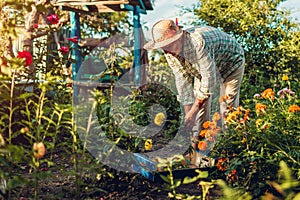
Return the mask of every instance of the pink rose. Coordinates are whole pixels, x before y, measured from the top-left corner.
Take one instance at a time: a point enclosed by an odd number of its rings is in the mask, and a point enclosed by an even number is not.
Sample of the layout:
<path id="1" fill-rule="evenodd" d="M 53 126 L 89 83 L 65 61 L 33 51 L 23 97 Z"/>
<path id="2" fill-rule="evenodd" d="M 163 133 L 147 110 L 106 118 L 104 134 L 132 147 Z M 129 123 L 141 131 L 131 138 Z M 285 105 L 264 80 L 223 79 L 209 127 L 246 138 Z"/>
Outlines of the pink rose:
<path id="1" fill-rule="evenodd" d="M 69 52 L 69 48 L 67 46 L 63 46 L 61 47 L 60 47 L 59 51 L 63 54 L 65 55 L 66 54 Z"/>
<path id="2" fill-rule="evenodd" d="M 52 24 L 57 24 L 59 22 L 59 18 L 58 18 L 57 14 L 52 14 L 47 17 L 48 21 Z"/>

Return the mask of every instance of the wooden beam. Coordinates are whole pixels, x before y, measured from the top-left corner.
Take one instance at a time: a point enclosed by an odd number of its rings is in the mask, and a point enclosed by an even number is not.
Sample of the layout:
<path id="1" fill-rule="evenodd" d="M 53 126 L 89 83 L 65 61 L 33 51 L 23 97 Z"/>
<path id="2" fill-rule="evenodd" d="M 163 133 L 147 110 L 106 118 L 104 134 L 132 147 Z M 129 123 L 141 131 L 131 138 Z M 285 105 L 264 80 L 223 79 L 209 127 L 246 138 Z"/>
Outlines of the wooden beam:
<path id="1" fill-rule="evenodd" d="M 75 1 L 66 1 L 62 2 L 60 1 L 53 4 L 56 6 L 66 6 L 70 5 L 75 6 L 92 5 L 114 5 L 127 4 L 130 2 L 125 0 L 124 0 L 122 1 L 103 1 L 91 2 Z"/>

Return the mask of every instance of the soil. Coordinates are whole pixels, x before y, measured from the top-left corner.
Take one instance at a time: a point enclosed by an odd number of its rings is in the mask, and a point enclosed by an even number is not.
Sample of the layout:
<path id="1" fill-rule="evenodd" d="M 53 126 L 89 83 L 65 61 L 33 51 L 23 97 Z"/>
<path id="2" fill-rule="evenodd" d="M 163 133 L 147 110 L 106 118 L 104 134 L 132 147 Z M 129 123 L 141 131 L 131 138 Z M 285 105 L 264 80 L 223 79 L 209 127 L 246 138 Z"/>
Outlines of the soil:
<path id="1" fill-rule="evenodd" d="M 135 200 L 145 200 L 149 199 L 158 200 L 163 200 L 170 199 L 167 194 L 171 191 L 166 183 L 162 182 L 154 182 L 146 178 L 139 174 L 132 174 L 116 171 L 95 162 L 90 156 L 80 160 L 85 162 L 79 163 L 77 183 L 75 174 L 74 165 L 72 161 L 74 157 L 70 156 L 58 156 L 63 154 L 62 149 L 60 152 L 56 152 L 53 157 L 54 164 L 53 167 L 48 167 L 46 163 L 40 167 L 38 187 L 38 199 L 45 200 L 74 200 L 78 199 L 85 200 L 107 200 L 105 199 L 118 200 L 126 199 Z M 10 194 L 10 198 L 7 196 L 1 199 L 11 199 L 28 200 L 34 199 L 34 186 L 33 173 L 30 167 L 25 165 L 20 168 L 24 170 L 18 171 L 22 176 L 22 177 L 31 181 L 21 187 L 14 188 Z M 199 181 L 194 182 L 194 183 L 182 185 L 176 188 L 176 193 L 199 196 L 201 195 L 201 187 L 198 185 Z M 216 199 L 219 195 L 218 189 L 212 189 L 210 195 L 210 199 Z"/>

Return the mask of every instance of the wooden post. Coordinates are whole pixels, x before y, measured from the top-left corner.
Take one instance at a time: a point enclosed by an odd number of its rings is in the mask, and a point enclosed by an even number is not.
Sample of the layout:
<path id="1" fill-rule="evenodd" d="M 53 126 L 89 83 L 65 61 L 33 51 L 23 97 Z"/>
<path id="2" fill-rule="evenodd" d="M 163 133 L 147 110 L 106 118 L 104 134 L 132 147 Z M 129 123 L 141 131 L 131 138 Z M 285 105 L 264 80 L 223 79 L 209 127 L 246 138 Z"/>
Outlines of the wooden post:
<path id="1" fill-rule="evenodd" d="M 134 6 L 133 15 L 134 34 L 134 83 L 136 86 L 140 84 L 140 77 L 141 59 L 141 33 L 140 14 L 140 7 L 137 5 L 138 6 Z"/>
<path id="2" fill-rule="evenodd" d="M 82 63 L 82 53 L 80 49 L 78 44 L 73 43 L 72 46 L 73 47 L 72 52 L 72 59 L 76 60 L 76 62 L 72 64 L 72 77 L 74 81 L 76 78 L 77 73 Z M 71 37 L 77 36 L 78 40 L 82 39 L 81 38 L 80 27 L 80 21 L 79 14 L 76 12 L 70 12 L 70 16 L 71 32 Z"/>

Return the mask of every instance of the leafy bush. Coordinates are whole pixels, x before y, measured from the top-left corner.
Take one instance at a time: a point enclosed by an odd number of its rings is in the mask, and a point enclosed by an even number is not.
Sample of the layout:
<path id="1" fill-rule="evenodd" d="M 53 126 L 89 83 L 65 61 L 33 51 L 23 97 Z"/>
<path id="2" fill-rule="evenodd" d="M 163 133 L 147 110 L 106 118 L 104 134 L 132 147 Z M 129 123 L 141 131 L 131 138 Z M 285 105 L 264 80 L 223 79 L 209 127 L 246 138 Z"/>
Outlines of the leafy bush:
<path id="1" fill-rule="evenodd" d="M 295 176 L 300 180 L 300 128 L 300 116 L 299 95 L 290 88 L 285 88 L 275 91 L 270 87 L 260 94 L 256 94 L 249 108 L 240 106 L 236 109 L 229 108 L 229 111 L 226 116 L 226 129 L 220 136 L 212 151 L 212 156 L 219 158 L 217 166 L 232 185 L 239 187 L 243 187 L 255 196 L 259 196 L 271 188 L 268 182 L 277 180 L 277 173 L 280 161 L 285 161 Z M 280 84 L 288 83 L 288 77 L 284 77 L 284 81 Z"/>

